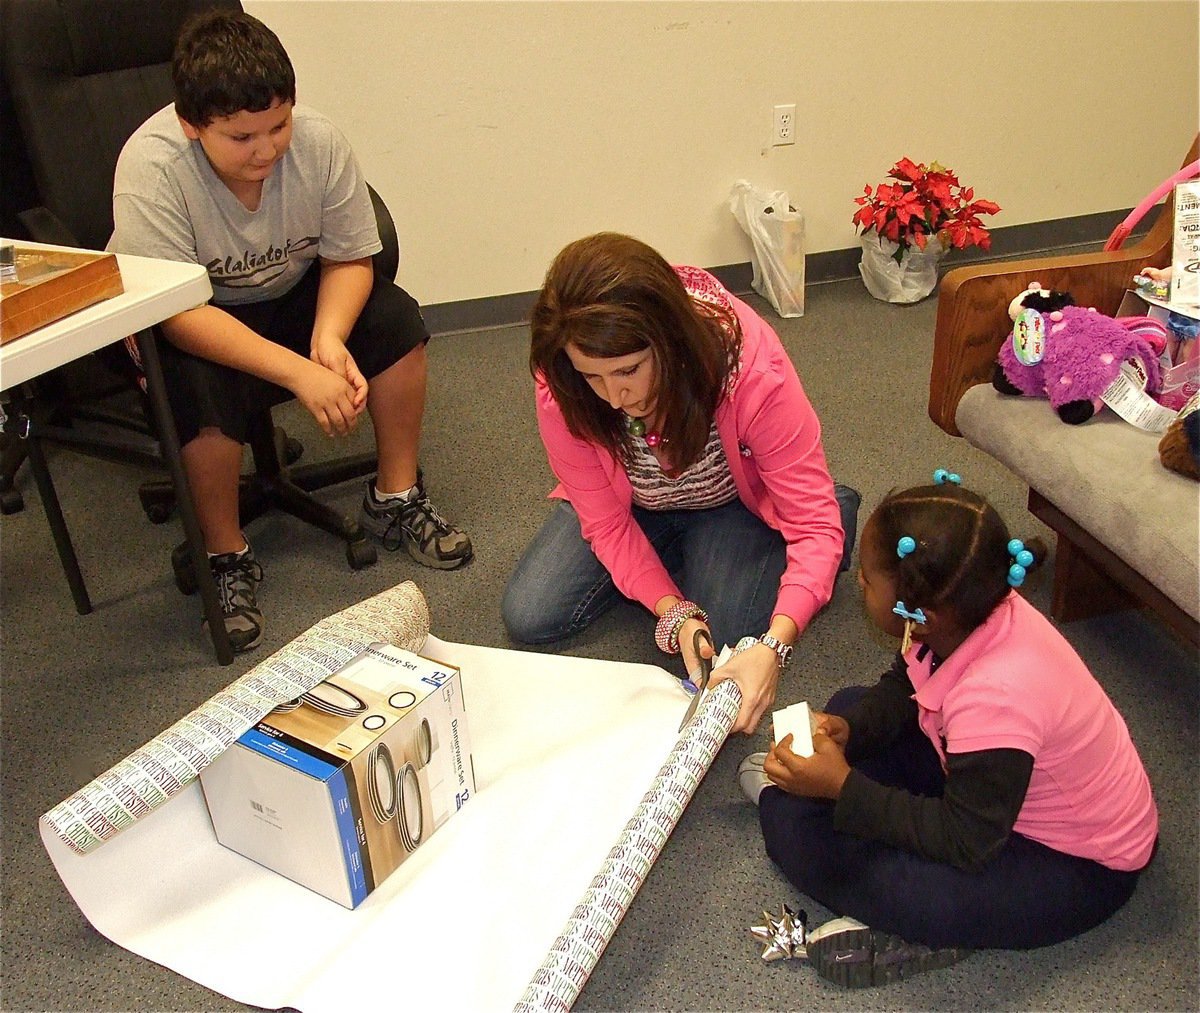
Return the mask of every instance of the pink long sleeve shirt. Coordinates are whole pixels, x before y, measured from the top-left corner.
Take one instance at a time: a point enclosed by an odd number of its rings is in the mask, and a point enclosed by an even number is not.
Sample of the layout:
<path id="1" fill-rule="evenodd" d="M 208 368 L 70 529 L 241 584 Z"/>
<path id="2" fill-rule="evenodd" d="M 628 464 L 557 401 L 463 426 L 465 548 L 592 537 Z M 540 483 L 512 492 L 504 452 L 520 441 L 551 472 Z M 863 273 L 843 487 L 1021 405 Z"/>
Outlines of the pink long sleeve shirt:
<path id="1" fill-rule="evenodd" d="M 746 507 L 785 538 L 787 560 L 774 611 L 790 617 L 802 632 L 817 611 L 829 601 L 840 561 L 844 539 L 837 502 L 822 446 L 820 424 L 792 364 L 773 329 L 747 305 L 726 291 L 709 273 L 693 268 L 676 268 L 694 297 L 726 302 L 735 313 L 743 335 L 739 373 L 716 411 L 716 426 L 740 498 Z M 543 378 L 537 378 L 536 403 L 539 428 L 550 466 L 560 483 L 549 495 L 568 500 L 580 518 L 582 534 L 621 592 L 651 609 L 665 595 L 684 597 L 632 515 L 632 488 L 622 463 L 602 447 L 572 436 Z"/>

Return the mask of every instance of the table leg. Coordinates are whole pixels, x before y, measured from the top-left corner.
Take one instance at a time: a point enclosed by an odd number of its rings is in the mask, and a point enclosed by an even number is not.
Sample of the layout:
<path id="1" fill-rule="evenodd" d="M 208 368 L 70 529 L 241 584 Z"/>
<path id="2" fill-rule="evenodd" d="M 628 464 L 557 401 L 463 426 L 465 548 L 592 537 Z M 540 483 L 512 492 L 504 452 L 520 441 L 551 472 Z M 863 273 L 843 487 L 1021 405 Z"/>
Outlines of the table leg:
<path id="1" fill-rule="evenodd" d="M 224 624 L 214 580 L 208 566 L 205 546 L 182 462 L 177 432 L 166 398 L 162 369 L 153 329 L 140 331 L 137 337 L 143 370 L 147 380 L 147 390 L 164 460 L 170 471 L 176 494 L 176 503 L 188 545 L 205 616 L 218 661 L 222 665 L 231 664 L 234 654 Z"/>
<path id="2" fill-rule="evenodd" d="M 33 424 L 26 439 L 30 468 L 39 492 L 48 524 L 78 613 L 84 615 L 91 613 L 93 609 L 77 558 L 37 433 L 37 427 Z M 22 394 L 13 398 L 14 415 L 30 418 L 31 407 Z"/>

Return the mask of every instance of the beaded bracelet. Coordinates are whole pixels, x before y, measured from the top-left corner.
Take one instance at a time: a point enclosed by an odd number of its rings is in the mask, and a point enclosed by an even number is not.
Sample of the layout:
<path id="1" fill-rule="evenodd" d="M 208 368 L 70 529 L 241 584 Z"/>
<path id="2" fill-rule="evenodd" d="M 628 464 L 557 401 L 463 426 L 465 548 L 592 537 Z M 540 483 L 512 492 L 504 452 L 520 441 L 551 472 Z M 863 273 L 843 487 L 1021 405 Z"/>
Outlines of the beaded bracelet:
<path id="1" fill-rule="evenodd" d="M 680 654 L 679 632 L 684 622 L 692 618 L 697 618 L 706 623 L 708 619 L 707 613 L 695 603 L 687 600 L 681 600 L 669 608 L 658 620 L 655 630 L 655 643 L 666 654 Z"/>

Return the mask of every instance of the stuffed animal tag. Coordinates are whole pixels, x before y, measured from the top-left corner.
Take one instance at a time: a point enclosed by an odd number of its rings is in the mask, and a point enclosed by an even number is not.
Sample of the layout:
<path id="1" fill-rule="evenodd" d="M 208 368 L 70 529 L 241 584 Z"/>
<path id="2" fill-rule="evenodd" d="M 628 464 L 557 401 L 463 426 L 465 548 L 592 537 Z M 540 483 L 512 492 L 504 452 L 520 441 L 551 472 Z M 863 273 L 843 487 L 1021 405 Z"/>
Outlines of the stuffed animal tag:
<path id="1" fill-rule="evenodd" d="M 1130 424 L 1145 431 L 1162 434 L 1176 417 L 1176 412 L 1157 403 L 1146 391 L 1150 378 L 1144 365 L 1140 360 L 1131 359 L 1123 362 L 1117 375 L 1101 396 L 1102 401 L 1115 411 L 1120 417 Z"/>
<path id="2" fill-rule="evenodd" d="M 1022 364 L 1028 366 L 1036 365 L 1044 359 L 1046 344 L 1046 329 L 1043 315 L 1036 310 L 1028 307 L 1021 310 L 1015 320 L 1012 335 L 1013 348 L 1017 360 Z"/>

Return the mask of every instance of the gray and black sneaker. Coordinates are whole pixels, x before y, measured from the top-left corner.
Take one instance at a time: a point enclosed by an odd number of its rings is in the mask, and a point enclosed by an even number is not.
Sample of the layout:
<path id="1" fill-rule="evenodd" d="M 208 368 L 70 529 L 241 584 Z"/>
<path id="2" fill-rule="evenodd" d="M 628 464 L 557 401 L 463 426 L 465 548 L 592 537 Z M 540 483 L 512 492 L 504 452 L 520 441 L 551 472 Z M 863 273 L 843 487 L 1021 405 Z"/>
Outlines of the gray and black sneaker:
<path id="1" fill-rule="evenodd" d="M 839 918 L 816 929 L 806 939 L 807 957 L 817 974 L 828 980 L 849 988 L 877 986 L 908 978 L 921 973 L 950 966 L 968 957 L 974 951 L 964 948 L 934 948 L 908 943 L 899 937 L 867 926 L 851 918 Z"/>
<path id="2" fill-rule="evenodd" d="M 264 619 L 256 599 L 256 587 L 263 577 L 262 569 L 248 545 L 244 552 L 221 554 L 210 558 L 210 565 L 217 587 L 219 603 L 224 617 L 224 624 L 233 650 L 240 653 L 253 649 L 261 642 Z M 203 628 L 208 632 L 208 624 L 206 619 Z"/>
<path id="3" fill-rule="evenodd" d="M 363 502 L 361 524 L 366 531 L 381 539 L 384 548 L 392 552 L 404 547 L 413 559 L 428 567 L 447 570 L 457 568 L 467 563 L 473 556 L 473 546 L 468 535 L 445 520 L 431 502 L 419 474 L 417 484 L 407 499 L 395 498 L 382 502 L 376 499 L 374 479 L 370 480 Z"/>

